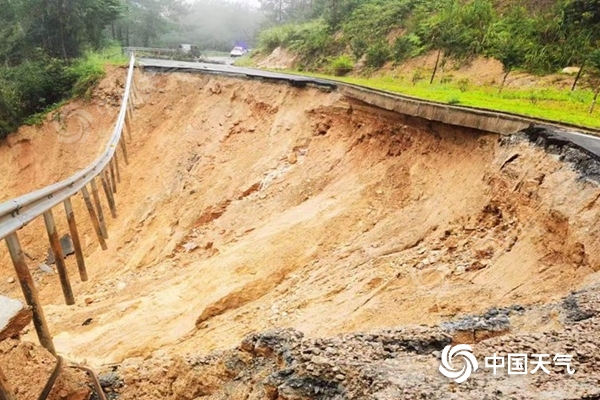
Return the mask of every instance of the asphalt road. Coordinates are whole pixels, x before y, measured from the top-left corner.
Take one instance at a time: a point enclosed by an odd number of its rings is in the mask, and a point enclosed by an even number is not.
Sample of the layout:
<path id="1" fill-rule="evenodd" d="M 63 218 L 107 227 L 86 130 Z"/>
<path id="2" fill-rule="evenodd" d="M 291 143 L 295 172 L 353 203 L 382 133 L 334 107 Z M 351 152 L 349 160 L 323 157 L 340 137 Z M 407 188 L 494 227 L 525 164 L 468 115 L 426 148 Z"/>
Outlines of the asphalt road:
<path id="1" fill-rule="evenodd" d="M 569 130 L 563 131 L 557 131 L 556 133 L 561 136 L 575 144 L 600 157 L 600 138 L 598 137 Z"/>
<path id="2" fill-rule="evenodd" d="M 282 80 L 298 84 L 313 84 L 331 87 L 336 87 L 335 83 L 315 78 L 296 75 L 272 72 L 248 68 L 238 67 L 232 65 L 215 63 L 191 62 L 168 60 L 141 58 L 137 60 L 139 64 L 144 66 L 165 69 L 172 69 L 197 70 L 212 73 L 219 73 L 233 75 L 239 75 L 258 78 Z"/>
<path id="3" fill-rule="evenodd" d="M 228 64 L 205 63 L 199 62 L 188 62 L 156 59 L 140 58 L 137 62 L 144 66 L 165 69 L 182 70 L 197 70 L 209 73 L 217 73 L 268 79 L 283 80 L 297 85 L 314 84 L 335 88 L 338 85 L 334 82 L 315 78 L 296 75 L 239 67 Z M 560 127 L 554 122 L 548 121 L 548 128 L 552 129 L 552 134 L 563 138 L 595 155 L 600 159 L 600 137 L 581 132 L 576 132 L 572 127 Z M 540 123 L 539 119 L 538 121 L 531 121 L 535 123 Z"/>

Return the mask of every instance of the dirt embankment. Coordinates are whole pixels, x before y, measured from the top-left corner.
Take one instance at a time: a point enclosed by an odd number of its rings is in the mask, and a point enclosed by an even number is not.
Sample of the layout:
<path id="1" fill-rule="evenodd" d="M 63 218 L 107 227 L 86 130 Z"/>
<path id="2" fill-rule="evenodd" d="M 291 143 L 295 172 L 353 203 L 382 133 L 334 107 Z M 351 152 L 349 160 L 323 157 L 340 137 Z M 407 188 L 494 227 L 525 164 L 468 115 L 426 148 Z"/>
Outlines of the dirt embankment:
<path id="1" fill-rule="evenodd" d="M 422 324 L 434 325 L 468 314 L 484 313 L 489 307 L 525 307 L 558 301 L 570 291 L 597 282 L 600 259 L 599 189 L 595 183 L 584 182 L 570 164 L 523 140 L 502 140 L 496 135 L 404 117 L 313 88 L 298 89 L 278 84 L 212 76 L 150 73 L 138 77 L 142 98 L 135 115 L 129 165 L 121 169 L 122 182 L 116 195 L 119 219 L 109 219 L 109 250 L 102 253 L 94 238 L 81 198 L 76 201 L 91 281 L 77 282 L 75 260 L 68 259 L 77 305 L 65 307 L 56 275 L 44 274 L 36 266 L 46 258 L 45 233 L 40 222 L 22 230 L 23 242 L 37 280 L 58 352 L 98 367 L 115 362 L 142 367 L 142 361 L 131 357 L 168 356 L 205 353 L 235 347 L 250 333 L 288 327 L 304 333 L 309 340 L 344 333 Z M 51 153 L 66 155 L 46 158 L 48 167 L 25 179 L 34 164 L 0 180 L 9 197 L 44 182 L 55 180 L 56 172 L 76 167 L 75 160 L 100 152 L 103 141 L 83 141 L 68 145 L 55 141 L 44 146 L 43 136 L 32 135 L 28 146 L 0 149 L 14 160 L 27 156 L 36 161 Z M 500 333 L 541 332 L 565 328 L 559 314 L 510 314 L 510 325 Z M 12 272 L 7 254 L 1 253 L 0 292 L 19 296 L 18 286 L 6 282 Z M 117 78 L 110 75 L 91 104 L 77 106 L 93 115 Z M 128 398 L 168 398 L 175 393 L 149 386 L 150 393 L 138 395 L 131 379 Z M 98 118 L 94 131 L 111 129 L 110 118 Z M 161 374 L 153 369 L 152 384 L 171 385 Z M 60 209 L 56 211 L 60 232 L 68 232 Z M 391 333 L 395 344 L 403 334 Z M 217 387 L 227 380 L 214 378 Z M 362 348 L 353 344 L 349 354 Z"/>

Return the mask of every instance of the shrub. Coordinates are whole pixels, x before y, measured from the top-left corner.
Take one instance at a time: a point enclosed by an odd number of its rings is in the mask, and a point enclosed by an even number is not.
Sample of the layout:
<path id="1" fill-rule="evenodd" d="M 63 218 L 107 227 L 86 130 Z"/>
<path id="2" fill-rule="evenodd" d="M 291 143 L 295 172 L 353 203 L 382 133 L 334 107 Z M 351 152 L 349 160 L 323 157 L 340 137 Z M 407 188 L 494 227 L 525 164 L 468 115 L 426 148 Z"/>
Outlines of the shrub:
<path id="1" fill-rule="evenodd" d="M 461 104 L 460 103 L 460 99 L 456 97 L 452 97 L 448 100 L 448 104 L 453 105 Z"/>
<path id="2" fill-rule="evenodd" d="M 443 75 L 440 80 L 441 85 L 442 84 L 446 84 L 452 82 L 453 78 L 453 76 L 451 75 Z"/>
<path id="3" fill-rule="evenodd" d="M 330 63 L 329 68 L 332 73 L 337 76 L 342 76 L 347 74 L 353 69 L 354 65 L 351 59 L 347 55 L 343 55 L 338 57 L 331 60 Z"/>
<path id="4" fill-rule="evenodd" d="M 366 58 L 365 62 L 368 67 L 377 68 L 381 67 L 389 60 L 390 54 L 389 46 L 383 41 L 379 41 L 369 47 L 366 52 Z"/>
<path id="5" fill-rule="evenodd" d="M 422 70 L 420 69 L 418 69 L 414 71 L 411 81 L 413 84 L 414 85 L 418 82 L 424 79 L 424 75 Z"/>
<path id="6" fill-rule="evenodd" d="M 104 75 L 104 64 L 111 61 L 120 63 L 124 60 L 120 53 L 120 49 L 111 48 L 102 52 L 85 54 L 86 56 L 71 63 L 46 56 L 42 54 L 37 55 L 35 59 L 10 68 L 0 68 L 0 140 L 24 123 L 36 123 L 42 120 L 43 114 L 57 104 L 71 97 L 87 96 L 91 95 L 91 90 Z"/>
<path id="7" fill-rule="evenodd" d="M 529 101 L 534 105 L 537 105 L 540 99 L 538 93 L 536 92 L 531 92 L 528 97 Z"/>
<path id="8" fill-rule="evenodd" d="M 71 96 L 71 89 L 76 81 L 76 77 L 68 71 L 66 63 L 60 60 L 45 57 L 37 61 L 27 62 L 14 67 L 0 69 L 0 120 L 4 121 L 0 125 L 0 138 L 4 138 L 21 124 L 31 115 L 41 112 L 53 104 L 60 102 L 63 98 Z"/>
<path id="9" fill-rule="evenodd" d="M 19 104 L 24 112 L 29 113 L 33 113 L 41 111 L 48 106 L 60 101 L 65 96 L 69 94 L 72 87 L 76 80 L 75 76 L 69 73 L 65 61 L 48 58 L 34 62 L 26 62 L 18 66 L 6 69 L 5 72 L 6 81 L 12 84 L 19 98 Z"/>
<path id="10" fill-rule="evenodd" d="M 417 55 L 422 51 L 422 45 L 421 40 L 418 36 L 414 34 L 409 35 L 401 36 L 397 38 L 392 46 L 391 52 L 393 60 L 398 63 Z"/>
<path id="11" fill-rule="evenodd" d="M 466 92 L 468 89 L 471 83 L 469 78 L 462 78 L 457 81 L 458 87 L 461 92 Z"/>
<path id="12" fill-rule="evenodd" d="M 282 25 L 266 29 L 261 32 L 258 39 L 258 44 L 261 51 L 266 52 L 272 52 L 276 47 L 284 46 L 287 40 L 291 26 L 287 25 Z"/>
<path id="13" fill-rule="evenodd" d="M 355 37 L 350 42 L 350 46 L 352 50 L 352 52 L 356 60 L 359 60 L 365 53 L 368 47 L 368 46 L 365 40 L 361 38 Z"/>
<path id="14" fill-rule="evenodd" d="M 265 30 L 260 33 L 258 41 L 260 50 L 264 52 L 271 52 L 278 47 L 285 47 L 295 51 L 306 56 L 314 55 L 318 53 L 325 52 L 333 42 L 333 38 L 329 31 L 329 27 L 321 20 L 315 20 L 301 24 L 292 24 L 276 26 Z"/>
<path id="15" fill-rule="evenodd" d="M 91 89 L 105 76 L 104 66 L 101 59 L 90 54 L 84 58 L 78 60 L 67 69 L 67 74 L 71 75 L 75 82 L 71 92 L 74 97 L 85 97 L 89 99 L 91 95 Z"/>
<path id="16" fill-rule="evenodd" d="M 292 50 L 296 51 L 306 57 L 313 57 L 322 53 L 326 53 L 329 48 L 334 42 L 333 36 L 329 33 L 329 27 L 321 20 L 317 20 L 298 25 L 295 25 L 295 29 L 290 30 L 290 35 L 288 41 L 288 47 Z"/>

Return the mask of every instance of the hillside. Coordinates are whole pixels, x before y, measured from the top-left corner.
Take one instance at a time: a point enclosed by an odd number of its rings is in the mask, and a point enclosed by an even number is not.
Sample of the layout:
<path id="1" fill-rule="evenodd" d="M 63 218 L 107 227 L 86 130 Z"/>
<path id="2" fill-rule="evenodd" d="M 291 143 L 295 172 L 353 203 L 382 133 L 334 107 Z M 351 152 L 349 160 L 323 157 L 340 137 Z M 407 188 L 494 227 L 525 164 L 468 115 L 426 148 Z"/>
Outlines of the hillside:
<path id="1" fill-rule="evenodd" d="M 504 88 L 533 88 L 538 91 L 526 95 L 533 103 L 554 98 L 544 91 L 550 87 L 563 92 L 568 101 L 582 103 L 581 114 L 590 113 L 600 88 L 600 3 L 595 0 L 536 1 L 446 0 L 423 1 L 371 0 L 362 2 L 348 0 L 332 3 L 315 2 L 310 12 L 298 13 L 293 6 L 259 35 L 259 50 L 250 63 L 269 68 L 283 68 L 341 76 L 400 79 L 405 86 L 433 83 L 429 91 L 440 90 L 439 85 L 456 89 L 454 97 L 445 101 L 452 103 L 463 92 L 479 87 L 502 92 Z M 566 75 L 555 75 L 570 66 Z M 469 105 L 486 106 L 481 102 Z"/>

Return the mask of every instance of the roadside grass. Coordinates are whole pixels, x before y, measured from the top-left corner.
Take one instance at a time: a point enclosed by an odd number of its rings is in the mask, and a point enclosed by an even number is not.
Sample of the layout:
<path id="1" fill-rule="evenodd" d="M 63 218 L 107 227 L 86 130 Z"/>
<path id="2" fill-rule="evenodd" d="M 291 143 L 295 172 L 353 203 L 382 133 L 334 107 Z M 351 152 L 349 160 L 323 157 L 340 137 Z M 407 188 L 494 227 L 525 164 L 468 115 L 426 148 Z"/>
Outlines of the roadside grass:
<path id="1" fill-rule="evenodd" d="M 360 85 L 377 89 L 406 95 L 447 104 L 480 108 L 495 111 L 502 111 L 525 116 L 538 118 L 592 128 L 600 128 L 600 111 L 596 110 L 593 114 L 588 113 L 593 97 L 593 92 L 589 90 L 577 90 L 573 92 L 566 90 L 559 90 L 554 88 L 520 89 L 506 88 L 499 94 L 499 87 L 485 86 L 479 86 L 462 82 L 434 83 L 430 85 L 426 79 L 415 81 L 407 77 L 400 77 L 396 78 L 391 76 L 366 78 L 360 77 L 340 77 L 322 74 L 293 71 L 288 72 Z"/>
<path id="2" fill-rule="evenodd" d="M 246 54 L 242 56 L 237 58 L 236 58 L 233 64 L 234 66 L 243 67 L 255 67 L 255 62 L 252 58 L 252 54 Z"/>

